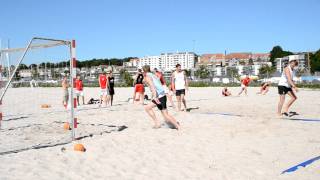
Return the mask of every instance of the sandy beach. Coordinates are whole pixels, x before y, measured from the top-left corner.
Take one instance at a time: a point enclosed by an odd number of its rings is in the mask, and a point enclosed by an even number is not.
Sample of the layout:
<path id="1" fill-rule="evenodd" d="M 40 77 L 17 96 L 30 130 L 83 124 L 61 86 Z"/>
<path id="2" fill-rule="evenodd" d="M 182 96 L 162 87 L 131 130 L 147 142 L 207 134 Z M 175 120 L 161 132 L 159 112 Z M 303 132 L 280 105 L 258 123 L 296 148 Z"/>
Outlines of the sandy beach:
<path id="1" fill-rule="evenodd" d="M 277 89 L 273 86 L 267 95 L 257 95 L 259 88 L 248 88 L 249 96 L 233 97 L 221 97 L 221 88 L 191 88 L 186 97 L 190 112 L 177 112 L 170 108 L 169 110 L 181 124 L 182 130 L 178 131 L 165 127 L 158 129 L 152 129 L 153 123 L 142 107 L 128 103 L 127 99 L 132 96 L 132 88 L 115 88 L 114 106 L 100 109 L 97 104 L 80 106 L 76 114 L 80 122 L 75 135 L 83 139 L 70 143 L 70 132 L 63 129 L 63 122 L 68 120 L 69 114 L 61 105 L 62 90 L 58 88 L 35 88 L 33 93 L 26 94 L 24 88 L 10 89 L 3 103 L 4 118 L 0 132 L 0 180 L 19 179 L 135 179 L 139 180 L 146 179 L 178 179 L 257 180 L 268 180 L 272 179 L 287 180 L 301 180 L 320 179 L 320 160 L 290 173 L 280 174 L 285 170 L 300 163 L 320 155 L 320 92 L 315 90 L 302 89 L 297 93 L 298 98 L 291 110 L 300 113 L 295 118 L 318 121 L 307 121 L 283 119 L 276 118 L 276 110 L 278 99 Z M 84 92 L 86 100 L 99 97 L 99 88 L 85 88 Z M 82 143 L 86 148 L 87 152 L 75 152 L 72 147 L 76 143 Z M 52 108 L 44 109 L 39 108 L 42 103 L 50 104 Z M 237 94 L 241 88 L 230 88 L 233 94 Z M 33 98 L 40 98 L 36 103 L 31 103 Z M 158 109 L 156 114 L 161 118 Z"/>

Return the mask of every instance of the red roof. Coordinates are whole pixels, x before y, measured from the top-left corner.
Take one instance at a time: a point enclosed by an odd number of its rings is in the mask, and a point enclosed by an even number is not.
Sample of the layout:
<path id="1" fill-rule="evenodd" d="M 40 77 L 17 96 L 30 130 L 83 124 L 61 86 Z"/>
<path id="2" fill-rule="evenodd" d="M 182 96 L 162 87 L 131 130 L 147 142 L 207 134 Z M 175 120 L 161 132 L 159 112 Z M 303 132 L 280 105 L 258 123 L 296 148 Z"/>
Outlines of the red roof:
<path id="1" fill-rule="evenodd" d="M 252 55 L 251 53 L 231 53 L 226 55 L 226 59 L 250 59 Z"/>
<path id="2" fill-rule="evenodd" d="M 262 58 L 266 58 L 270 57 L 270 53 L 254 53 L 256 54 L 252 54 L 252 58 L 255 59 Z"/>
<path id="3" fill-rule="evenodd" d="M 203 54 L 201 57 L 200 62 L 203 63 L 208 63 L 216 61 L 220 61 L 225 58 L 224 54 L 220 53 L 216 53 L 218 54 Z"/>

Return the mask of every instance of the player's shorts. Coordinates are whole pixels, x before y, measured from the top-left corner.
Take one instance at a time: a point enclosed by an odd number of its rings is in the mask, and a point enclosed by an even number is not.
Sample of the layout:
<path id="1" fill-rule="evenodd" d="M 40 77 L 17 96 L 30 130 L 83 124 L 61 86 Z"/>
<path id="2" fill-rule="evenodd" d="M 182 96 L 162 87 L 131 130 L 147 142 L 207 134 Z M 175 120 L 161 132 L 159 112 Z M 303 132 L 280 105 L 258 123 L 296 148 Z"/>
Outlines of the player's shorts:
<path id="1" fill-rule="evenodd" d="M 83 90 L 75 90 L 76 97 L 77 96 L 82 96 L 83 98 L 84 95 Z"/>
<path id="2" fill-rule="evenodd" d="M 241 88 L 246 88 L 247 86 L 243 84 L 241 84 Z"/>
<path id="3" fill-rule="evenodd" d="M 135 91 L 140 93 L 144 93 L 145 91 L 144 85 L 142 84 L 136 84 L 135 87 Z"/>
<path id="4" fill-rule="evenodd" d="M 109 95 L 114 95 L 115 93 L 114 88 L 109 88 Z"/>
<path id="5" fill-rule="evenodd" d="M 182 94 L 185 95 L 185 89 L 180 89 L 182 90 L 176 90 L 176 96 L 181 96 Z"/>
<path id="6" fill-rule="evenodd" d="M 152 101 L 157 107 L 159 110 L 166 110 L 167 108 L 167 98 L 168 97 L 164 96 L 160 98 L 159 97 L 160 104 L 157 104 L 153 99 Z"/>
<path id="7" fill-rule="evenodd" d="M 68 102 L 69 98 L 69 94 L 68 89 L 65 89 L 63 93 L 63 100 L 64 102 Z"/>
<path id="8" fill-rule="evenodd" d="M 100 95 L 102 96 L 106 96 L 109 95 L 109 90 L 107 89 L 101 89 Z"/>
<path id="9" fill-rule="evenodd" d="M 291 91 L 292 93 L 292 88 L 291 88 L 284 86 L 278 86 L 278 92 L 280 95 L 284 95 Z"/>

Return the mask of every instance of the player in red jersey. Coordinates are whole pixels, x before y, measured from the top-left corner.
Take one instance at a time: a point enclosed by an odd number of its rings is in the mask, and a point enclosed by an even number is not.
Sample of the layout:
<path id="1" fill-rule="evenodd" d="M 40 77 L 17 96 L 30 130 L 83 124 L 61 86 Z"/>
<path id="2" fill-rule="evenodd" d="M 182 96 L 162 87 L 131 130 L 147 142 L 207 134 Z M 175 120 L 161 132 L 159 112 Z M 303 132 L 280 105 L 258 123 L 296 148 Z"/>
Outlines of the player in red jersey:
<path id="1" fill-rule="evenodd" d="M 104 71 L 101 75 L 100 73 L 99 79 L 99 83 L 101 91 L 100 92 L 100 104 L 101 106 L 103 100 L 104 104 L 105 108 L 107 105 L 107 99 L 109 94 L 108 85 L 107 76 L 105 72 Z"/>
<path id="2" fill-rule="evenodd" d="M 85 104 L 84 101 L 83 85 L 83 83 L 80 77 L 80 75 L 78 75 L 75 81 L 75 85 L 76 89 L 75 93 L 77 97 L 77 100 L 78 106 L 80 105 L 79 100 L 79 96 L 83 97 L 82 98 L 83 105 Z"/>
<path id="3" fill-rule="evenodd" d="M 244 90 L 245 94 L 246 96 L 247 94 L 247 88 L 249 85 L 251 80 L 248 74 L 247 74 L 245 78 L 242 80 L 241 81 L 241 90 L 238 95 L 239 97 L 241 95 Z"/>

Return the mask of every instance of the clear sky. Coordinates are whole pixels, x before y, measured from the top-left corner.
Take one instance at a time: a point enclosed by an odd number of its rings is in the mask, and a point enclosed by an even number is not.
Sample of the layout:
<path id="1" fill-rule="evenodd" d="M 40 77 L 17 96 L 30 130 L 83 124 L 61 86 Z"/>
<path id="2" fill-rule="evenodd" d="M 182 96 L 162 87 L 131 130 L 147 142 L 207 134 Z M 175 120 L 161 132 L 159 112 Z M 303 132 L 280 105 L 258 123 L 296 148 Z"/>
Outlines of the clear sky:
<path id="1" fill-rule="evenodd" d="M 11 40 L 11 46 L 25 46 L 28 40 L 34 36 L 40 36 L 67 39 L 77 39 L 77 55 L 79 60 L 95 58 L 103 58 L 153 55 L 157 55 L 163 52 L 190 51 L 194 48 L 196 53 L 200 54 L 204 53 L 233 52 L 269 52 L 274 45 L 281 45 L 285 50 L 296 51 L 312 51 L 320 48 L 320 0 L 210 0 L 103 0 L 3 0 L 1 4 L 0 17 L 0 38 Z"/>

